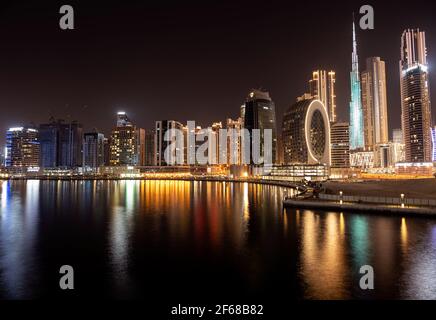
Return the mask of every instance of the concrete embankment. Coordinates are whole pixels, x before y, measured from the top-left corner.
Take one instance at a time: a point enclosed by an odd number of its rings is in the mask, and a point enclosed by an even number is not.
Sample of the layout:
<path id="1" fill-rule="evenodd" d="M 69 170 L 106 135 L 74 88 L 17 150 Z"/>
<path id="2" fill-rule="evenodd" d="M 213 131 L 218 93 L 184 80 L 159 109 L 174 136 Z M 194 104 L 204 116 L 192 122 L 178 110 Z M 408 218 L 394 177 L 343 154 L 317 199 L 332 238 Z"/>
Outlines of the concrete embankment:
<path id="1" fill-rule="evenodd" d="M 301 209 L 315 209 L 325 211 L 329 210 L 339 212 L 343 211 L 352 212 L 379 213 L 406 216 L 406 215 L 415 216 L 432 217 L 436 218 L 436 208 L 424 207 L 406 207 L 402 208 L 401 206 L 387 205 L 364 203 L 343 203 L 327 201 L 308 200 L 286 199 L 283 202 L 284 207 L 291 207 Z"/>
<path id="2" fill-rule="evenodd" d="M 145 181 L 149 180 L 154 181 L 154 180 L 163 181 L 191 181 L 214 182 L 246 183 L 255 184 L 259 184 L 283 187 L 287 188 L 296 189 L 298 188 L 301 191 L 305 191 L 306 187 L 300 183 L 280 180 L 253 179 L 247 178 L 239 178 L 209 177 L 205 176 L 185 177 L 167 177 L 163 178 L 155 177 L 122 178 L 116 177 L 72 177 L 38 176 L 33 177 L 10 177 L 9 180 L 40 180 L 63 181 L 88 181 L 127 180 L 134 180 Z"/>

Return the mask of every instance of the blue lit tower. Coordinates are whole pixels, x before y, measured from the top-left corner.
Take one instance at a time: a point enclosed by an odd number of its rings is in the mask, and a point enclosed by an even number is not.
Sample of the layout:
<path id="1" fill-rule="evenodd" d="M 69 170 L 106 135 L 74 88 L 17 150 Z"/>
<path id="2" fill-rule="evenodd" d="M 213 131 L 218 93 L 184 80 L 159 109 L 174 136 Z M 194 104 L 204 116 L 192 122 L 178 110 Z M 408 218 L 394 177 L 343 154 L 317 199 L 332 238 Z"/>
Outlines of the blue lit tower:
<path id="1" fill-rule="evenodd" d="M 353 42 L 352 65 L 352 70 L 350 74 L 351 82 L 351 90 L 350 113 L 350 150 L 363 149 L 364 147 L 364 136 L 363 119 L 363 115 L 361 97 L 361 90 L 359 70 L 358 64 L 357 45 L 354 18 L 353 19 Z"/>

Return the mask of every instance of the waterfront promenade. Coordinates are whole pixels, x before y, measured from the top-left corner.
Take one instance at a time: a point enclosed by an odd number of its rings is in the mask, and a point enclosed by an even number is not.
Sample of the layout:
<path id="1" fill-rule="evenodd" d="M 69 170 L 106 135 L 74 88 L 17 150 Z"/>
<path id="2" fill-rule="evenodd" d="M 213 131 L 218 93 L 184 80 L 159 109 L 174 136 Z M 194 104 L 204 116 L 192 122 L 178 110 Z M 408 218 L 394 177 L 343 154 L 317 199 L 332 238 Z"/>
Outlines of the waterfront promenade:
<path id="1" fill-rule="evenodd" d="M 312 199 L 308 200 L 290 199 L 292 198 L 283 200 L 283 204 L 285 208 L 311 209 L 327 211 L 344 212 L 359 212 L 381 214 L 379 213 L 406 216 L 415 216 L 432 217 L 436 218 L 436 207 L 422 206 L 408 206 L 402 207 L 401 205 L 376 203 L 352 202 L 345 202 L 341 203 L 338 201 L 324 200 Z"/>
<path id="2" fill-rule="evenodd" d="M 326 189 L 326 194 L 339 194 L 340 190 L 345 195 L 367 196 L 388 197 L 399 197 L 402 193 L 407 198 L 432 199 L 436 199 L 436 178 L 427 178 L 429 179 L 387 180 L 366 180 L 354 182 L 334 181 L 335 180 L 328 181 L 323 184 Z"/>

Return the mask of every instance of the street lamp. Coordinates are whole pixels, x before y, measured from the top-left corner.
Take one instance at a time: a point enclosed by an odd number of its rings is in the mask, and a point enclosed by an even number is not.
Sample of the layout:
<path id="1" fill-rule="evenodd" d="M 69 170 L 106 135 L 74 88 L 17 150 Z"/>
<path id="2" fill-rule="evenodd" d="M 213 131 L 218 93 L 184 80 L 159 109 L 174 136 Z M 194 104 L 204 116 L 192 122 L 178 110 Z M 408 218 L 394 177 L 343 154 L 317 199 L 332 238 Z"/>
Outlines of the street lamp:
<path id="1" fill-rule="evenodd" d="M 341 191 L 339 192 L 340 200 L 340 204 L 343 204 L 343 192 Z"/>
<path id="2" fill-rule="evenodd" d="M 400 195 L 401 199 L 401 208 L 404 208 L 405 204 L 404 203 L 404 199 L 405 195 L 403 194 Z"/>

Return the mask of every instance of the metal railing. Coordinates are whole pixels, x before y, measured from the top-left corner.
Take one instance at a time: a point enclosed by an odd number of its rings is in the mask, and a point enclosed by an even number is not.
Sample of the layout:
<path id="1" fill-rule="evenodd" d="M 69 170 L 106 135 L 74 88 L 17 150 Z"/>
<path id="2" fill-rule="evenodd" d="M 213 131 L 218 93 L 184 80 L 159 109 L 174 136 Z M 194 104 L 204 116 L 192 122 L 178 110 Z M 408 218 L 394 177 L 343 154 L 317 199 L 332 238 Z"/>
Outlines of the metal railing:
<path id="1" fill-rule="evenodd" d="M 397 197 L 399 198 L 387 197 L 360 196 L 341 195 L 319 194 L 319 198 L 323 200 L 338 201 L 342 200 L 344 202 L 352 202 L 371 203 L 378 204 L 395 205 L 399 205 L 403 204 L 406 206 L 417 206 L 436 207 L 436 200 L 430 199 L 423 199 L 405 198 Z"/>

